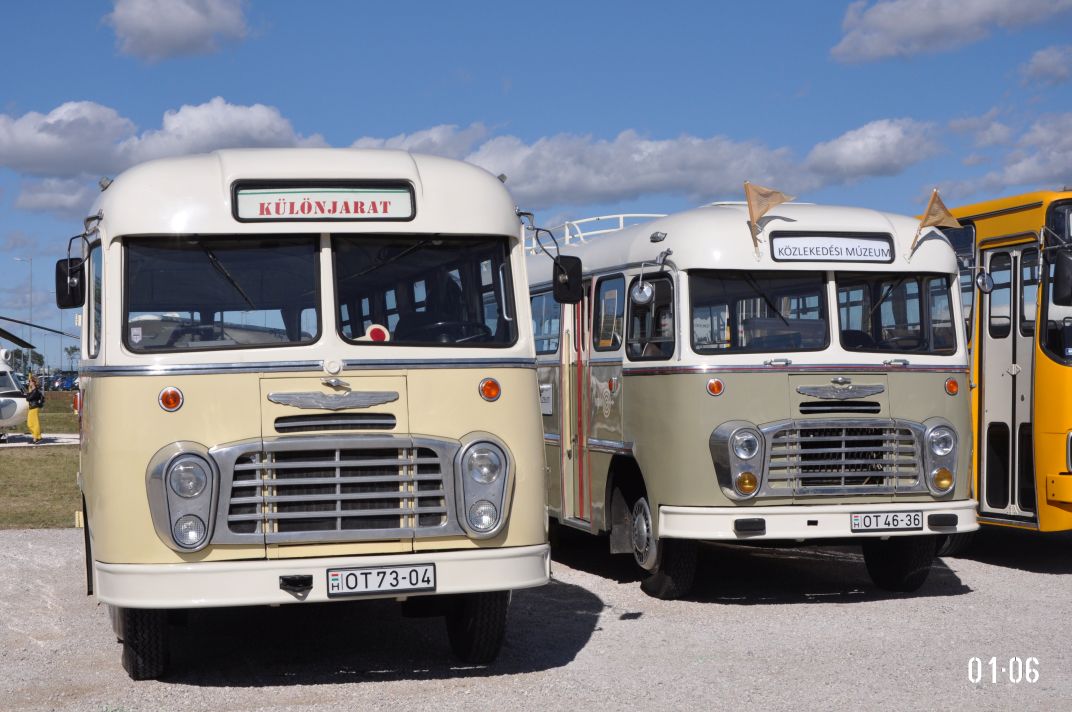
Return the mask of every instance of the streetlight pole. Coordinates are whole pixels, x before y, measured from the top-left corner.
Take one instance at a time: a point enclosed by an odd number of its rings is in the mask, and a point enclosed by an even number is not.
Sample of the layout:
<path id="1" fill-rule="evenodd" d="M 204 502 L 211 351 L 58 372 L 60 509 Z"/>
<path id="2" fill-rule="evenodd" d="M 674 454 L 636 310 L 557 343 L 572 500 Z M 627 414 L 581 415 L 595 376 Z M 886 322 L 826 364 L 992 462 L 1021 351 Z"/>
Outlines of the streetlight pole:
<path id="1" fill-rule="evenodd" d="M 27 262 L 29 266 L 29 324 L 33 323 L 32 309 L 33 301 L 33 281 L 32 283 L 33 274 L 32 267 L 33 257 L 14 257 L 14 261 Z M 31 346 L 30 353 L 29 371 L 33 372 L 33 354 L 34 350 Z M 28 341 L 32 341 L 32 327 L 28 327 Z"/>

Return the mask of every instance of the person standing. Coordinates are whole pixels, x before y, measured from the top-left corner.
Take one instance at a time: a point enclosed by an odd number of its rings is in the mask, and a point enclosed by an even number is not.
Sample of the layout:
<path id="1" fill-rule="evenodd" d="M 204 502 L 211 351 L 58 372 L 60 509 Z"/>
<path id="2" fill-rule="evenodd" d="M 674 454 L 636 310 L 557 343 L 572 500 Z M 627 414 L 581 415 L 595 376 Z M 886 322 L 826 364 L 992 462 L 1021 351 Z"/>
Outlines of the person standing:
<path id="1" fill-rule="evenodd" d="M 27 424 L 33 439 L 33 444 L 38 444 L 41 440 L 40 410 L 44 404 L 45 398 L 39 386 L 35 376 L 31 374 L 28 379 L 27 406 L 28 404 Z"/>

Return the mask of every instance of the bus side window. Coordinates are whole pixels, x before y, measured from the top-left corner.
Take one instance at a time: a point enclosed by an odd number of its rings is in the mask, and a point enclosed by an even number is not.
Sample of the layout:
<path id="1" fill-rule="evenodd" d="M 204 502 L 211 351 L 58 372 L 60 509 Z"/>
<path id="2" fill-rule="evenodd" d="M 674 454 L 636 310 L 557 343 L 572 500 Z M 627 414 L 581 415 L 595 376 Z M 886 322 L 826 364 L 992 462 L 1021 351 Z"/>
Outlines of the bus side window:
<path id="1" fill-rule="evenodd" d="M 90 326 L 89 333 L 91 340 L 88 355 L 92 358 L 96 357 L 99 353 L 101 343 L 102 327 L 102 297 L 103 293 L 102 284 L 102 249 L 99 241 L 91 248 L 89 260 L 90 264 L 89 299 L 89 314 Z"/>
<path id="2" fill-rule="evenodd" d="M 624 322 L 625 294 L 625 279 L 620 276 L 601 278 L 597 286 L 597 296 L 592 337 L 594 351 L 616 351 L 621 348 Z"/>
<path id="3" fill-rule="evenodd" d="M 561 306 L 553 298 L 552 293 L 542 293 L 532 297 L 532 315 L 535 340 L 536 353 L 540 355 L 556 353 L 558 349 L 560 328 L 560 314 Z"/>
<path id="4" fill-rule="evenodd" d="M 1039 279 L 1039 268 L 1038 249 L 1026 249 L 1021 253 L 1020 304 L 1019 327 L 1021 335 L 1030 336 L 1034 334 L 1036 317 L 1037 302 Z"/>
<path id="5" fill-rule="evenodd" d="M 1008 337 L 1011 331 L 1011 256 L 1007 253 L 999 253 L 992 256 L 990 263 L 990 273 L 994 283 L 994 287 L 988 298 L 989 334 L 991 338 L 999 339 Z"/>
<path id="6" fill-rule="evenodd" d="M 674 321 L 673 290 L 671 279 L 664 277 L 648 279 L 654 288 L 654 297 L 648 305 L 630 304 L 629 334 L 627 341 L 627 352 L 630 360 L 668 360 L 673 354 L 675 346 Z"/>

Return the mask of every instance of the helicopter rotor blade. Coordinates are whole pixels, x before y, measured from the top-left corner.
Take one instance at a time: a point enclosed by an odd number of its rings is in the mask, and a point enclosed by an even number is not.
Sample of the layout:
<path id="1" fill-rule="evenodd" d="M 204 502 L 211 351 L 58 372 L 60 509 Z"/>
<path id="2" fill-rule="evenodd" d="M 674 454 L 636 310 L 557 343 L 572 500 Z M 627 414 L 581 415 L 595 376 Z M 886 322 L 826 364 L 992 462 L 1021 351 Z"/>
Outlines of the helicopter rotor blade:
<path id="1" fill-rule="evenodd" d="M 5 339 L 20 347 L 32 349 L 36 348 L 32 344 L 1 328 L 0 329 L 0 338 Z"/>
<path id="2" fill-rule="evenodd" d="M 80 335 L 70 333 L 20 320 L 9 317 L 0 316 L 0 320 L 7 321 L 52 333 L 78 340 L 80 339 Z M 24 343 L 19 344 L 26 348 L 36 348 Z"/>

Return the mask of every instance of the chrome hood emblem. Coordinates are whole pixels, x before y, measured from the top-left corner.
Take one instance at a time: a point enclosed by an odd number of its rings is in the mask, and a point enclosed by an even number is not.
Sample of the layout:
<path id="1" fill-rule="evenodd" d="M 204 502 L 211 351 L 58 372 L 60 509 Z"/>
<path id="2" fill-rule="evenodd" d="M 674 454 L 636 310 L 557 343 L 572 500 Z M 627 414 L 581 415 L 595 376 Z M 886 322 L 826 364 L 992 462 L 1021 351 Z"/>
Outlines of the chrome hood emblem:
<path id="1" fill-rule="evenodd" d="M 827 386 L 798 386 L 796 390 L 800 394 L 827 400 L 848 400 L 861 398 L 878 394 L 884 392 L 886 386 L 880 385 L 851 385 L 850 379 L 840 377 L 832 380 L 837 385 Z M 849 381 L 843 385 L 839 384 Z"/>
<path id="2" fill-rule="evenodd" d="M 396 401 L 400 398 L 398 392 L 386 391 L 359 391 L 340 394 L 330 394 L 318 392 L 297 392 L 269 393 L 267 397 L 269 401 L 282 405 L 305 409 L 314 409 L 341 410 L 355 408 L 366 408 Z"/>

